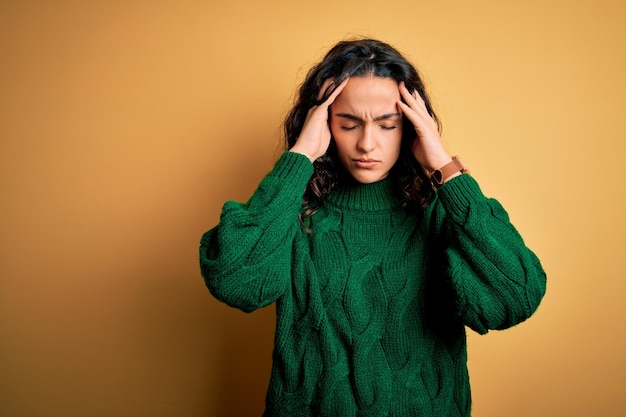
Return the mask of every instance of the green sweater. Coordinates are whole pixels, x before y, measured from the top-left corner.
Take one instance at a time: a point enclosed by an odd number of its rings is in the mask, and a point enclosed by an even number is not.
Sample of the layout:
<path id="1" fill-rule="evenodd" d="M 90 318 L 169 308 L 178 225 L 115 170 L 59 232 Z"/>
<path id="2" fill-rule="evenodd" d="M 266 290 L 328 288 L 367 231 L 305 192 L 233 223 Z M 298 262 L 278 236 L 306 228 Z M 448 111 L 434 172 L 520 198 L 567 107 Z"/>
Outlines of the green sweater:
<path id="1" fill-rule="evenodd" d="M 277 318 L 272 372 L 266 399 L 266 416 L 470 416 L 471 401 L 466 352 L 465 325 L 482 334 L 491 329 L 504 329 L 523 321 L 535 311 L 545 291 L 545 275 L 538 259 L 525 245 L 498 201 L 484 197 L 472 176 L 461 175 L 440 186 L 435 200 L 423 212 L 412 213 L 400 207 L 387 179 L 371 184 L 347 184 L 327 197 L 321 209 L 306 221 L 311 232 L 307 233 L 298 220 L 303 195 L 314 168 L 308 159 L 300 154 L 285 152 L 246 204 L 230 201 L 225 203 L 219 225 L 202 236 L 200 251 L 201 270 L 210 292 L 221 301 L 248 312 L 276 302 Z"/>

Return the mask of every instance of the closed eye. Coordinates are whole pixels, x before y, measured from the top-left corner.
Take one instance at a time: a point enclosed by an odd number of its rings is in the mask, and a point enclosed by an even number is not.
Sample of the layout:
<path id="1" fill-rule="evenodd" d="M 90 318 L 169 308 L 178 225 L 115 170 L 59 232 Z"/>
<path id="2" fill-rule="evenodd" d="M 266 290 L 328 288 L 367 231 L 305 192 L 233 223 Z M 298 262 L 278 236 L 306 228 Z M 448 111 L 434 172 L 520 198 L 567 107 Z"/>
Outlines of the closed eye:
<path id="1" fill-rule="evenodd" d="M 384 130 L 393 130 L 397 128 L 397 126 L 393 125 L 394 126 L 389 126 L 381 125 L 380 127 Z"/>
<path id="2" fill-rule="evenodd" d="M 357 128 L 356 124 L 355 126 L 340 126 L 340 129 L 347 131 L 353 130 Z"/>

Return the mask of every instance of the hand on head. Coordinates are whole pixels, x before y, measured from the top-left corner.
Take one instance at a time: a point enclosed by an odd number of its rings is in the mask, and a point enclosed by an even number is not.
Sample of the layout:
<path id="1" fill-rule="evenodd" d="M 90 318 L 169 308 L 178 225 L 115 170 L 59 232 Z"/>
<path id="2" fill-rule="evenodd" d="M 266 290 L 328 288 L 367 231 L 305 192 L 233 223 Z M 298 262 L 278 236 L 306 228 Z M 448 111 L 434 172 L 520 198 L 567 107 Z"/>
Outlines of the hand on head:
<path id="1" fill-rule="evenodd" d="M 308 157 L 312 162 L 325 154 L 330 143 L 331 134 L 328 123 L 328 111 L 330 106 L 341 92 L 347 83 L 349 78 L 340 83 L 326 100 L 319 105 L 312 107 L 308 112 L 307 117 L 300 134 L 295 144 L 289 151 L 300 153 Z M 327 79 L 322 86 L 319 93 L 318 99 L 321 99 L 325 91 L 334 84 L 332 79 Z"/>
<path id="2" fill-rule="evenodd" d="M 452 160 L 451 157 L 445 149 L 441 140 L 436 121 L 431 117 L 421 96 L 414 90 L 413 94 L 410 93 L 403 82 L 400 82 L 399 87 L 401 97 L 405 100 L 398 103 L 398 107 L 401 111 L 413 125 L 417 134 L 412 147 L 412 152 L 419 163 L 427 172 L 431 172 L 443 166 Z"/>
<path id="3" fill-rule="evenodd" d="M 441 140 L 436 122 L 429 113 L 423 100 L 416 90 L 411 94 L 402 81 L 398 86 L 401 98 L 405 101 L 398 101 L 398 108 L 414 126 L 417 135 L 412 147 L 413 155 L 421 166 L 429 173 L 443 166 L 453 159 L 445 149 Z M 325 154 L 330 143 L 331 135 L 329 127 L 329 108 L 345 87 L 349 78 L 339 84 L 325 101 L 320 104 L 309 109 L 305 123 L 295 144 L 289 151 L 300 153 L 308 157 L 312 162 Z M 321 99 L 325 91 L 334 84 L 332 79 L 327 79 L 321 87 L 318 98 Z"/>

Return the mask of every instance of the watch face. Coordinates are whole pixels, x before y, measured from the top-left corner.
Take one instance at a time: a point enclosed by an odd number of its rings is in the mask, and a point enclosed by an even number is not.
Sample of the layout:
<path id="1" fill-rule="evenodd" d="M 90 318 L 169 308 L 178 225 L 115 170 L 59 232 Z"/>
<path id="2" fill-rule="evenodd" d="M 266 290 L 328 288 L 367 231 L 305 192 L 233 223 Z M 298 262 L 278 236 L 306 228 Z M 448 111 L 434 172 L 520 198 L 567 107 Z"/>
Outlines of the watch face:
<path id="1" fill-rule="evenodd" d="M 442 180 L 442 174 L 440 170 L 435 170 L 432 175 L 432 180 L 437 184 L 441 184 Z"/>

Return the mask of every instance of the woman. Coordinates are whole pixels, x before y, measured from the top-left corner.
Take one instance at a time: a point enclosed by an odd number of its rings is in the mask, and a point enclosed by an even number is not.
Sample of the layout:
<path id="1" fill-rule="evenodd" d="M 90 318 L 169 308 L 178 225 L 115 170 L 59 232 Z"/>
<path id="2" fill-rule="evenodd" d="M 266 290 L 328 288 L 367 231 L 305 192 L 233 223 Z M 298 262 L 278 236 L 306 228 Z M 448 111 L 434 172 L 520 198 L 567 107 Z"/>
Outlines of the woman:
<path id="1" fill-rule="evenodd" d="M 484 196 L 460 159 L 449 156 L 441 142 L 437 119 L 420 78 L 413 66 L 388 44 L 369 39 L 339 42 L 307 75 L 285 124 L 286 150 L 247 203 L 225 202 L 219 224 L 203 236 L 200 249 L 201 270 L 209 290 L 219 300 L 248 312 L 276 301 L 277 320 L 272 372 L 266 399 L 266 416 L 469 416 L 471 404 L 465 336 L 465 325 L 484 335 L 489 329 L 506 329 L 526 319 L 536 310 L 545 291 L 545 275 L 538 259 L 525 245 L 498 202 Z"/>

